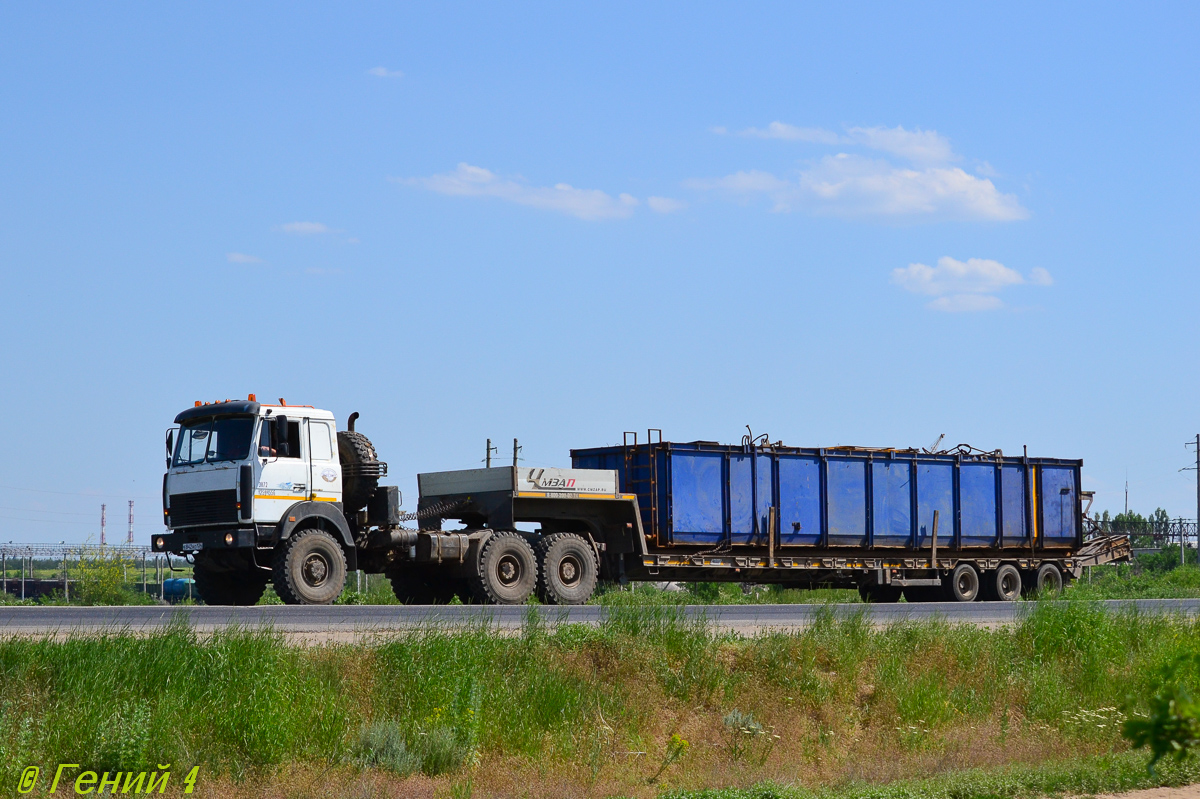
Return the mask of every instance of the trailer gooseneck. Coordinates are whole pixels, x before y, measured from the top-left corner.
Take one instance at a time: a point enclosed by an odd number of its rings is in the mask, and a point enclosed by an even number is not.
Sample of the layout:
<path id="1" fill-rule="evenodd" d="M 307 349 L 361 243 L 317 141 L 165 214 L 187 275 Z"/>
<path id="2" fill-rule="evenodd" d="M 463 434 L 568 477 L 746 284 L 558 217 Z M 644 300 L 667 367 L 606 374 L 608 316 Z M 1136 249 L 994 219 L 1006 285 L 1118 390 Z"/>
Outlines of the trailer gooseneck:
<path id="1" fill-rule="evenodd" d="M 851 448 L 809 449 L 746 441 L 740 446 L 638 440 L 629 433 L 623 446 L 573 450 L 571 469 L 507 467 L 420 474 L 417 511 L 403 514 L 398 489 L 377 484 L 387 471 L 368 439 L 352 429 L 336 431 L 332 413 L 308 407 L 258 404 L 253 395 L 247 400 L 195 405 L 175 418 L 179 427 L 168 432 L 168 469 L 163 486 L 165 534 L 153 538 L 152 548 L 193 558 L 198 593 L 209 604 L 253 604 L 271 581 L 285 603 L 330 603 L 341 593 L 348 569 L 387 574 L 398 598 L 405 603 L 473 602 L 520 604 L 536 592 L 545 603 L 586 603 L 600 581 L 677 580 L 855 587 L 870 601 L 1012 600 L 1032 590 L 1058 590 L 1085 567 L 1129 557 L 1125 538 L 1086 536 L 1079 460 L 1003 456 L 964 449 L 944 453 Z"/>

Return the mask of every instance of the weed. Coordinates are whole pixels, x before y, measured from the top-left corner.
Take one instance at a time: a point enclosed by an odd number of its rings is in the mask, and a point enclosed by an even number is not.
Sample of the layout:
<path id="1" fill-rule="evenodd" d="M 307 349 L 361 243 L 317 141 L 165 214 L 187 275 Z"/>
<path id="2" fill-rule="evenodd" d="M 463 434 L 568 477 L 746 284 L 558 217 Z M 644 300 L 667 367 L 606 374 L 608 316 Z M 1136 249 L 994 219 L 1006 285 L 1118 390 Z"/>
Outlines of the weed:
<path id="1" fill-rule="evenodd" d="M 408 749 L 403 731 L 399 725 L 390 721 L 377 721 L 361 729 L 355 752 L 357 761 L 365 768 L 377 767 L 385 769 L 401 777 L 406 777 L 420 770 L 422 765 L 422 760 L 420 755 Z"/>

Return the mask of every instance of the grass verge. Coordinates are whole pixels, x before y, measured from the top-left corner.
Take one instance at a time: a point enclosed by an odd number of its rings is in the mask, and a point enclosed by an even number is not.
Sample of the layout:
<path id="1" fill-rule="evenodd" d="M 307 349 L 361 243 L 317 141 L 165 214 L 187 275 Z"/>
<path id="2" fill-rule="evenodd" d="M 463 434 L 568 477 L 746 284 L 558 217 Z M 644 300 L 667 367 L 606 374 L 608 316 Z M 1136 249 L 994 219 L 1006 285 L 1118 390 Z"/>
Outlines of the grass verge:
<path id="1" fill-rule="evenodd" d="M 135 770 L 172 762 L 177 772 L 200 764 L 205 782 L 235 787 L 274 783 L 309 769 L 395 784 L 507 796 L 653 796 L 661 792 L 801 783 L 808 790 L 839 790 L 960 772 L 1087 762 L 1146 763 L 1126 751 L 1117 726 L 1126 715 L 1142 712 L 1156 673 L 1165 663 L 1200 652 L 1200 623 L 1178 617 L 1104 612 L 1085 603 L 1029 604 L 1028 614 L 1015 626 L 994 630 L 921 622 L 874 630 L 861 616 L 840 617 L 826 611 L 805 631 L 746 638 L 717 633 L 668 606 L 616 607 L 602 627 L 544 626 L 532 615 L 520 635 L 503 635 L 489 629 L 422 629 L 351 644 L 297 648 L 270 631 L 231 630 L 203 638 L 182 625 L 146 637 L 123 634 L 62 640 L 0 639 L 0 785 L 13 786 L 24 765 L 69 762 L 97 770 Z M 1193 689 L 1200 685 L 1200 668 L 1180 676 Z"/>

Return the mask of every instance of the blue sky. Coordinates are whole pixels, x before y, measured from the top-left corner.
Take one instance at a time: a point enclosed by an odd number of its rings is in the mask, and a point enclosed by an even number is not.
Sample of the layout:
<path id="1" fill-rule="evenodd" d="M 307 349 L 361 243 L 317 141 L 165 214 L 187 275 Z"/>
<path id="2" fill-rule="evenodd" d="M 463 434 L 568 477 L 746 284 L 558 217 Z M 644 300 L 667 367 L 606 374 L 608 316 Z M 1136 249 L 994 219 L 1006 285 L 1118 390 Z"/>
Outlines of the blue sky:
<path id="1" fill-rule="evenodd" d="M 100 501 L 123 530 L 125 499 L 137 498 L 139 542 L 158 529 L 163 430 L 193 400 L 257 395 L 330 408 L 342 420 L 355 410 L 412 505 L 417 471 L 476 466 L 489 436 L 507 450 L 518 436 L 527 464 L 566 465 L 570 448 L 619 443 L 622 431 L 661 427 L 667 439 L 738 441 L 747 426 L 793 445 L 929 446 L 934 440 L 1078 459 L 1101 507 L 1120 509 L 1127 478 L 1133 508 L 1195 516 L 1195 485 L 1184 443 L 1200 429 L 1197 407 L 1198 64 L 1194 5 L 1013 4 L 610 5 L 358 4 L 7 6 L 0 13 L 0 267 L 4 274 L 0 395 L 6 455 L 0 462 L 2 540 L 80 540 L 96 535 Z"/>

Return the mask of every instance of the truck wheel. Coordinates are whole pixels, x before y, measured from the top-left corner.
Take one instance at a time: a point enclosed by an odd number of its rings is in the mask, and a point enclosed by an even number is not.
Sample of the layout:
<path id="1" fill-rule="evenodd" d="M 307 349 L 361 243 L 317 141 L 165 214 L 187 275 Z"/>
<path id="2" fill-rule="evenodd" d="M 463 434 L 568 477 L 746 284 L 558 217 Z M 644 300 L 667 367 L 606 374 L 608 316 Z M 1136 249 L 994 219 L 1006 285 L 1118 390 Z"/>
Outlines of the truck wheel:
<path id="1" fill-rule="evenodd" d="M 980 588 L 980 582 L 979 573 L 970 565 L 966 563 L 960 563 L 954 569 L 945 587 L 948 599 L 961 602 L 971 602 L 979 598 Z"/>
<path id="2" fill-rule="evenodd" d="M 359 473 L 359 467 L 366 465 L 375 466 L 378 462 L 377 452 L 368 438 L 361 433 L 350 431 L 339 431 L 337 435 L 339 458 L 343 474 L 343 504 L 345 511 L 352 513 L 363 508 L 378 485 L 378 475 Z"/>
<path id="3" fill-rule="evenodd" d="M 261 571 L 235 572 L 216 572 L 198 564 L 193 571 L 196 593 L 205 605 L 233 605 L 246 606 L 256 604 L 263 594 L 269 578 Z"/>
<path id="4" fill-rule="evenodd" d="M 494 533 L 480 548 L 475 572 L 469 579 L 472 592 L 477 600 L 486 604 L 524 604 L 537 586 L 537 560 L 532 548 L 519 533 L 508 531 Z"/>
<path id="5" fill-rule="evenodd" d="M 902 593 L 902 588 L 898 586 L 884 585 L 875 585 L 871 586 L 859 586 L 858 591 L 863 602 L 876 603 L 874 604 L 893 603 L 900 601 Z"/>
<path id="6" fill-rule="evenodd" d="M 274 563 L 273 576 L 275 590 L 285 604 L 308 605 L 330 604 L 339 597 L 343 590 L 347 571 L 345 557 L 341 547 L 328 533 L 316 528 L 308 528 L 293 533 L 280 547 Z"/>
<path id="7" fill-rule="evenodd" d="M 598 577 L 598 565 L 594 551 L 589 543 L 581 536 L 571 533 L 557 533 L 542 538 L 536 545 L 539 569 L 538 594 L 544 603 L 558 605 L 585 604 L 594 593 Z"/>
<path id="8" fill-rule="evenodd" d="M 1013 564 L 1002 564 L 997 570 L 986 574 L 985 599 L 992 601 L 1016 601 L 1022 594 L 1022 579 L 1019 571 Z"/>
<path id="9" fill-rule="evenodd" d="M 463 580 L 438 573 L 430 573 L 411 564 L 406 564 L 391 568 L 387 573 L 394 595 L 401 604 L 414 605 L 448 604 L 456 595 L 465 603 L 469 597 Z"/>
<path id="10" fill-rule="evenodd" d="M 1034 588 L 1038 596 L 1055 597 L 1061 593 L 1063 586 L 1063 576 L 1057 565 L 1052 563 L 1043 563 L 1037 571 L 1034 580 Z"/>

